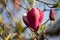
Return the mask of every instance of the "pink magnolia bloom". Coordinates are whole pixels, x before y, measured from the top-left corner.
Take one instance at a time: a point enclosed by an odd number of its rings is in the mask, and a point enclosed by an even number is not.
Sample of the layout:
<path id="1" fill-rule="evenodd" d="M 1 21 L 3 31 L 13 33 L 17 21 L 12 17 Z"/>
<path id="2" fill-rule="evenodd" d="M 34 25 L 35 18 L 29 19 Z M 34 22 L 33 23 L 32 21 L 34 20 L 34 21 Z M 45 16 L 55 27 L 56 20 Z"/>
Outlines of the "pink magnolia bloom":
<path id="1" fill-rule="evenodd" d="M 52 8 L 51 10 L 50 8 L 50 15 L 49 16 L 50 20 L 53 20 L 54 22 L 55 18 L 55 13 Z"/>
<path id="2" fill-rule="evenodd" d="M 27 16 L 24 16 L 23 19 L 24 23 L 30 28 L 31 28 L 35 31 L 37 31 L 39 27 L 39 25 L 41 25 L 44 15 L 43 11 L 37 8 L 32 8 L 27 12 Z"/>

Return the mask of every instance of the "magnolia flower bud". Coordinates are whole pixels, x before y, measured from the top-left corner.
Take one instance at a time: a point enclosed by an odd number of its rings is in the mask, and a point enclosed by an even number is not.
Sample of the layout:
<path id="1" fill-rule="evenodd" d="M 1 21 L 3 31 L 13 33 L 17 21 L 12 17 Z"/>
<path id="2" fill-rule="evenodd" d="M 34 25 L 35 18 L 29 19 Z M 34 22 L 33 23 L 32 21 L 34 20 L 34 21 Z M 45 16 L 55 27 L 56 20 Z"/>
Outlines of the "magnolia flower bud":
<path id="1" fill-rule="evenodd" d="M 54 21 L 55 19 L 55 14 L 53 10 L 51 8 L 50 11 L 49 19 Z"/>
<path id="2" fill-rule="evenodd" d="M 27 13 L 27 16 L 24 16 L 23 19 L 24 23 L 30 28 L 31 28 L 35 31 L 37 31 L 39 27 L 39 25 L 41 25 L 44 15 L 43 11 L 39 9 L 35 8 L 31 8 Z"/>

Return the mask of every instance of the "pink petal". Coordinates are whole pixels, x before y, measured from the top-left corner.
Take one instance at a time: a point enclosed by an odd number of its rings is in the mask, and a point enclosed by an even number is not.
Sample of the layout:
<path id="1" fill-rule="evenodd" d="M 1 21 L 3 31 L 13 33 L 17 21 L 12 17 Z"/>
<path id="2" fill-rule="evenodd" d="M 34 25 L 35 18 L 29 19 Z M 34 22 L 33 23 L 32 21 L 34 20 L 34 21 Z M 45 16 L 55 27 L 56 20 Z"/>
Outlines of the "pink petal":
<path id="1" fill-rule="evenodd" d="M 25 24 L 29 27 L 30 25 L 29 21 L 28 21 L 26 16 L 23 16 L 23 20 Z"/>
<path id="2" fill-rule="evenodd" d="M 31 28 L 36 29 L 37 29 L 38 25 L 38 21 L 40 16 L 39 13 L 39 12 L 36 8 L 32 8 L 32 9 L 28 11 L 27 16 L 28 21 L 30 22 Z"/>
<path id="3" fill-rule="evenodd" d="M 40 16 L 39 21 L 38 21 L 40 25 L 41 25 L 44 15 L 43 11 L 40 9 L 38 9 Z"/>

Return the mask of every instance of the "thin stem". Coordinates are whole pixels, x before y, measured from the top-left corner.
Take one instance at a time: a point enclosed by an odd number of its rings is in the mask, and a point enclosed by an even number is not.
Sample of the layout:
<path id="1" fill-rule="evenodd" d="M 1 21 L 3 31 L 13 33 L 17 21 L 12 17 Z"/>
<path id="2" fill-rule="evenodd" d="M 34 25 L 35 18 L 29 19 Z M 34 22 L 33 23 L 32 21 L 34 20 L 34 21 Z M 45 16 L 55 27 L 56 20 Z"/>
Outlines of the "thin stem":
<path id="1" fill-rule="evenodd" d="M 44 2 L 40 0 L 37 1 L 45 4 L 50 8 L 53 8 L 48 5 L 54 5 L 46 2 Z"/>
<path id="2" fill-rule="evenodd" d="M 6 10 L 9 15 L 14 22 L 16 21 L 16 20 L 10 11 L 9 10 L 7 6 Z"/>
<path id="3" fill-rule="evenodd" d="M 42 36 L 42 35 L 36 32 L 35 32 L 37 35 Z M 43 36 L 43 38 L 46 38 L 44 39 L 49 40 L 47 38 Z"/>
<path id="4" fill-rule="evenodd" d="M 54 5 L 46 2 L 44 2 L 40 0 L 38 0 L 38 1 L 47 5 Z"/>
<path id="5" fill-rule="evenodd" d="M 43 36 L 42 35 L 30 29 L 30 30 L 39 36 Z M 43 38 L 46 38 L 44 39 L 48 40 L 44 35 Z"/>
<path id="6" fill-rule="evenodd" d="M 28 10 L 30 9 L 25 8 L 21 5 L 15 2 L 16 4 L 23 8 L 27 10 Z"/>
<path id="7" fill-rule="evenodd" d="M 50 20 L 48 19 L 45 23 L 41 24 L 44 25 Z"/>
<path id="8" fill-rule="evenodd" d="M 15 34 L 10 34 L 5 38 L 9 40 L 12 35 L 13 37 L 17 35 L 17 33 L 13 33 Z"/>

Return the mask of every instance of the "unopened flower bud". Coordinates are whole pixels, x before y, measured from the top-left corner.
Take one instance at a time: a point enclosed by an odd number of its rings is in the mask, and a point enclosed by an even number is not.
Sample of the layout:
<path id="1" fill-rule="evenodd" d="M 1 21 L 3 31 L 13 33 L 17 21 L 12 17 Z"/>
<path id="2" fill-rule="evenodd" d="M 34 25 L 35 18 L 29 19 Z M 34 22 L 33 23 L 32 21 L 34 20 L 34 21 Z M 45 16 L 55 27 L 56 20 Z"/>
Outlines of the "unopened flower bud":
<path id="1" fill-rule="evenodd" d="M 55 13 L 51 8 L 50 11 L 49 19 L 54 21 L 55 19 Z"/>
<path id="2" fill-rule="evenodd" d="M 39 25 L 41 25 L 44 15 L 43 11 L 39 9 L 35 8 L 31 8 L 27 13 L 27 16 L 24 16 L 23 19 L 24 23 L 30 28 L 31 28 L 35 31 L 37 31 L 39 27 Z"/>

